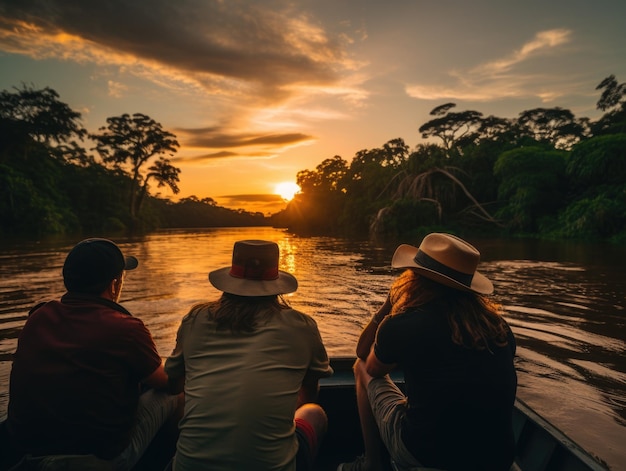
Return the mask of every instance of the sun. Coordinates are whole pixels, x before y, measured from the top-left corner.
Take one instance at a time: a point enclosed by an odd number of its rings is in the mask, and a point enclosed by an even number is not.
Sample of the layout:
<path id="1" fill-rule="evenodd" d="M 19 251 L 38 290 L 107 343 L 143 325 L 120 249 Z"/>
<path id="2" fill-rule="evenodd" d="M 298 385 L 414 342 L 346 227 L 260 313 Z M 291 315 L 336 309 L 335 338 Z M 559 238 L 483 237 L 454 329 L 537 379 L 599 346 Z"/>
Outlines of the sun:
<path id="1" fill-rule="evenodd" d="M 280 195 L 284 200 L 289 201 L 293 199 L 294 195 L 302 189 L 296 183 L 290 182 L 281 182 L 276 185 L 274 189 L 274 193 Z"/>

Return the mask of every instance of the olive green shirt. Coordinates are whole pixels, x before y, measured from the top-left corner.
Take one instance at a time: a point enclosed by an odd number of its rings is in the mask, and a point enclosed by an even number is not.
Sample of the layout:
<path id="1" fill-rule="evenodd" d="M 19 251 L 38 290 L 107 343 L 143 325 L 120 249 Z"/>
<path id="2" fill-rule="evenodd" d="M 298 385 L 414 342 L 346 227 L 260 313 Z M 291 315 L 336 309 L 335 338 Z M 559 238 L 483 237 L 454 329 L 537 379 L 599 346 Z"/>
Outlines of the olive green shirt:
<path id="1" fill-rule="evenodd" d="M 332 370 L 316 322 L 309 316 L 292 309 L 285 309 L 273 315 L 253 333 L 234 334 L 228 330 L 217 331 L 215 322 L 209 319 L 207 306 L 188 314 L 182 321 L 178 331 L 176 347 L 166 362 L 165 370 L 172 379 L 185 375 L 185 410 L 180 425 L 180 433 L 174 467 L 175 471 L 198 469 L 225 470 L 295 470 L 295 458 L 298 446 L 295 434 L 294 416 L 299 391 L 304 379 L 316 379 L 332 375 Z"/>

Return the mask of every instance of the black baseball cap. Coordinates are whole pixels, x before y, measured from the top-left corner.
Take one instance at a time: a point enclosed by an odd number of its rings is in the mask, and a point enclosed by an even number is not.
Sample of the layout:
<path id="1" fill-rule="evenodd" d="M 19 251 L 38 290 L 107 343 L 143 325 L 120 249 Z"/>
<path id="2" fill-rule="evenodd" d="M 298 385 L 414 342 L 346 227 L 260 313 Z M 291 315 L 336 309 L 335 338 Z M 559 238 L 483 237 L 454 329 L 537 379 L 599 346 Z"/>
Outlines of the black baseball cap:
<path id="1" fill-rule="evenodd" d="M 110 282 L 121 274 L 125 270 L 134 270 L 138 265 L 138 260 L 133 256 L 124 256 L 118 246 L 110 240 L 101 238 L 89 238 L 80 242 L 71 250 L 66 258 L 63 268 L 63 276 L 66 289 L 70 292 L 97 294 L 102 293 Z"/>

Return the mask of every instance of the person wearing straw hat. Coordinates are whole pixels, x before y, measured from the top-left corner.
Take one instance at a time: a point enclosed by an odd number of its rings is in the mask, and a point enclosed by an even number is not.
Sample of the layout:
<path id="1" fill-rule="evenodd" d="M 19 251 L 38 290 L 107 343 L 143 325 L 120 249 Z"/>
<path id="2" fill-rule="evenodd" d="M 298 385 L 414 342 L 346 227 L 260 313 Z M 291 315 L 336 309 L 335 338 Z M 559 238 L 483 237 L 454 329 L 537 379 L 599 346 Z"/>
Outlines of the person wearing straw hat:
<path id="1" fill-rule="evenodd" d="M 441 469 L 449 471 L 508 471 L 514 459 L 512 418 L 517 382 L 514 361 L 516 345 L 511 329 L 501 316 L 498 307 L 488 296 L 494 290 L 492 282 L 477 270 L 480 252 L 467 242 L 450 234 L 432 233 L 424 238 L 418 248 L 404 243 L 395 250 L 391 267 L 405 269 L 393 283 L 386 301 L 363 330 L 357 344 L 357 359 L 354 368 L 365 453 L 353 462 L 339 464 L 338 471 L 363 471 L 384 469 L 384 446 L 398 469 Z M 395 367 L 404 372 L 405 391 L 401 392 L 388 375 Z"/>
<path id="2" fill-rule="evenodd" d="M 320 378 L 332 375 L 332 369 L 316 323 L 313 318 L 289 307 L 282 295 L 296 291 L 298 284 L 294 276 L 279 269 L 279 247 L 274 241 L 244 240 L 234 243 L 231 266 L 209 272 L 209 282 L 223 294 L 216 300 L 194 306 L 183 319 L 178 330 L 175 348 L 164 366 L 175 389 L 185 391 L 185 405 L 173 467 L 174 471 L 205 469 L 218 470 L 310 470 L 320 442 L 327 428 L 327 416 L 316 402 Z"/>

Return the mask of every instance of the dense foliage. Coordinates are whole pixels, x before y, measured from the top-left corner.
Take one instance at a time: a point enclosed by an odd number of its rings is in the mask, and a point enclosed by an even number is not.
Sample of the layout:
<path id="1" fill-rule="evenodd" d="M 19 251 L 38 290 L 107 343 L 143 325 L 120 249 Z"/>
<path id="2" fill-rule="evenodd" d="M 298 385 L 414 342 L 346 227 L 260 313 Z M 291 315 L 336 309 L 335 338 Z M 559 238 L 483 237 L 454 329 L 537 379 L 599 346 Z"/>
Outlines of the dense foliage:
<path id="1" fill-rule="evenodd" d="M 158 187 L 167 186 L 177 193 L 180 170 L 172 165 L 168 157 L 174 155 L 178 146 L 174 135 L 162 129 L 161 125 L 147 116 L 138 114 L 107 118 L 107 125 L 91 136 L 81 125 L 81 115 L 59 100 L 58 94 L 50 88 L 39 90 L 24 86 L 13 91 L 0 91 L 0 236 L 24 236 L 37 237 L 42 235 L 72 233 L 99 235 L 123 231 L 142 231 L 163 227 L 190 227 L 245 226 L 269 223 L 261 214 L 219 207 L 210 199 L 185 198 L 176 203 L 150 195 L 150 182 Z M 86 142 L 96 143 L 93 149 L 86 148 Z"/>
<path id="2" fill-rule="evenodd" d="M 571 111 L 557 107 L 526 110 L 513 119 L 486 116 L 475 110 L 457 112 L 455 103 L 442 104 L 431 111 L 432 118 L 417 129 L 426 142 L 410 149 L 401 138 L 392 139 L 379 148 L 359 150 L 350 162 L 338 156 L 323 160 L 315 169 L 298 171 L 297 180 L 301 190 L 284 210 L 268 219 L 261 214 L 218 207 L 211 198 L 185 197 L 176 202 L 150 194 L 151 185 L 166 186 L 177 194 L 180 170 L 170 160 L 179 147 L 176 137 L 148 116 L 137 114 L 107 118 L 107 124 L 91 135 L 81 126 L 81 115 L 60 101 L 57 92 L 48 88 L 39 91 L 27 86 L 0 93 L 0 235 L 36 235 L 74 232 L 92 234 L 174 227 L 248 226 L 274 224 L 300 233 L 396 236 L 419 235 L 436 229 L 455 232 L 626 241 L 626 86 L 610 75 L 595 88 L 602 91 L 596 107 L 604 113 L 597 121 L 575 117 Z"/>
<path id="3" fill-rule="evenodd" d="M 454 103 L 442 104 L 431 111 L 432 119 L 419 127 L 420 136 L 436 143 L 420 144 L 411 152 L 401 139 L 391 140 L 380 148 L 359 151 L 350 163 L 338 156 L 325 160 L 313 170 L 298 172 L 297 181 L 302 189 L 284 211 L 273 216 L 273 224 L 286 226 L 297 232 L 318 233 L 336 232 L 366 234 L 373 236 L 398 236 L 417 235 L 440 229 L 462 233 L 482 233 L 560 238 L 626 241 L 626 86 L 610 75 L 595 88 L 602 91 L 596 107 L 605 113 L 596 121 L 575 117 L 571 111 L 563 108 L 538 108 L 521 112 L 515 120 L 489 116 L 473 110 L 456 112 Z"/>

